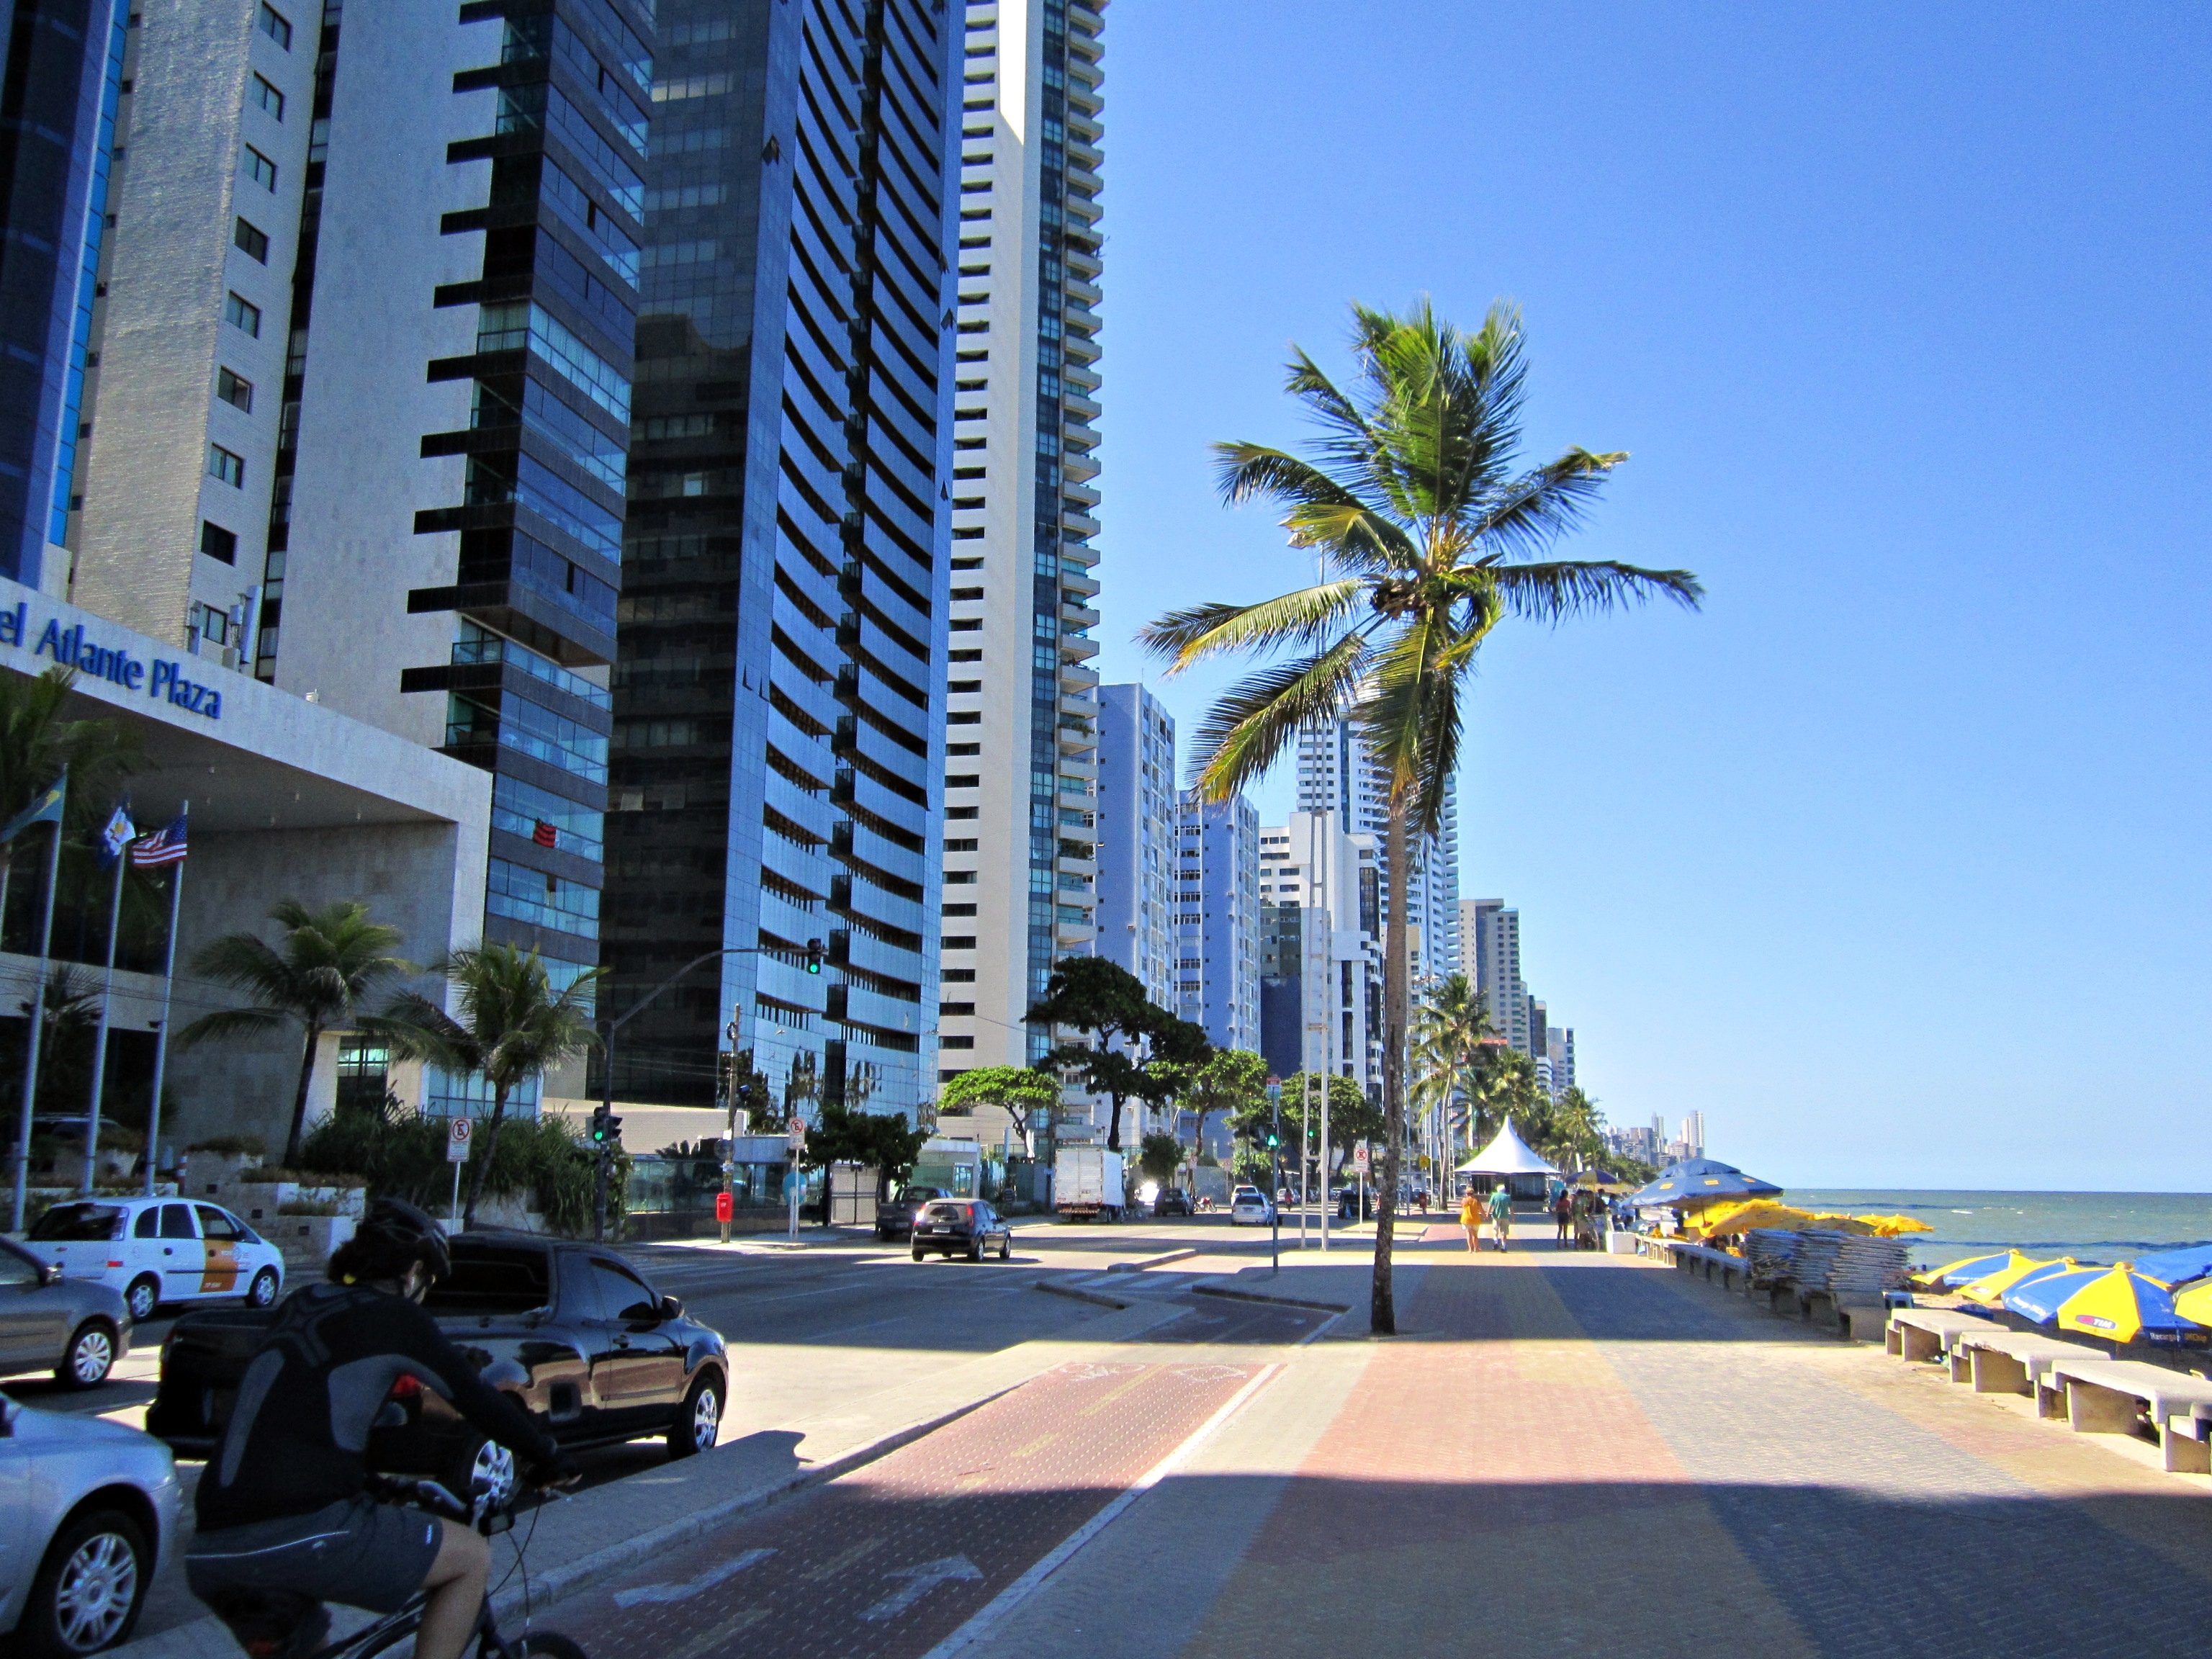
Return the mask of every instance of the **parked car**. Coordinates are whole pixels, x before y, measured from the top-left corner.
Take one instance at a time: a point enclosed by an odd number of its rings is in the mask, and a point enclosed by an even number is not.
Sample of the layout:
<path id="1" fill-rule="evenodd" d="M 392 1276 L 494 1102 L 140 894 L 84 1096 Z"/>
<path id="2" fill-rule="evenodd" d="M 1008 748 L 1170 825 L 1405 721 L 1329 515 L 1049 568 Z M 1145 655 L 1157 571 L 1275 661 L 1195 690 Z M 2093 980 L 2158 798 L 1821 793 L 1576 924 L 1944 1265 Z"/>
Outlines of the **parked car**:
<path id="1" fill-rule="evenodd" d="M 912 1237 L 916 1218 L 924 1205 L 933 1200 L 951 1198 L 951 1194 L 939 1188 L 928 1186 L 905 1187 L 897 1195 L 878 1203 L 876 1236 L 880 1242 L 894 1242 Z"/>
<path id="2" fill-rule="evenodd" d="M 12 1632 L 16 1651 L 41 1659 L 72 1659 L 116 1646 L 129 1637 L 162 1559 L 178 1536 L 179 1489 L 169 1449 L 152 1437 L 99 1417 L 30 1410 L 0 1395 L 0 1632 Z"/>
<path id="3" fill-rule="evenodd" d="M 21 1246 L 0 1238 L 0 1376 L 49 1370 L 65 1388 L 90 1389 L 105 1381 L 116 1361 L 127 1353 L 131 1322 L 120 1293 L 103 1283 L 65 1279 L 59 1270 Z"/>
<path id="4" fill-rule="evenodd" d="M 1189 1194 L 1185 1189 L 1171 1187 L 1162 1189 L 1153 1205 L 1152 1212 L 1156 1217 L 1171 1215 L 1188 1217 L 1195 1213 Z"/>
<path id="5" fill-rule="evenodd" d="M 728 1363 L 720 1334 L 686 1315 L 678 1298 L 657 1292 L 639 1268 L 605 1246 L 496 1231 L 460 1233 L 449 1241 L 454 1270 L 423 1303 L 451 1339 L 478 1361 L 484 1381 L 512 1395 L 566 1449 L 662 1437 L 678 1458 L 714 1447 L 728 1387 Z M 161 1381 L 146 1425 L 183 1456 L 204 1458 L 213 1450 L 228 1419 L 240 1379 L 276 1316 L 264 1310 L 190 1312 L 179 1319 L 163 1348 Z M 403 1376 L 370 1436 L 368 1462 L 381 1472 L 436 1478 L 458 1492 L 478 1475 L 503 1494 L 516 1475 L 513 1454 L 475 1431 L 440 1395 Z"/>
<path id="6" fill-rule="evenodd" d="M 26 1235 L 27 1249 L 72 1280 L 93 1280 L 119 1291 L 133 1321 L 147 1321 L 160 1305 L 242 1296 L 251 1308 L 272 1307 L 282 1291 L 285 1269 L 281 1252 L 233 1213 L 204 1200 L 103 1198 L 58 1203 L 40 1218 Z"/>
<path id="7" fill-rule="evenodd" d="M 1233 1189 L 1231 1208 L 1231 1224 L 1267 1224 L 1274 1219 L 1274 1209 L 1266 1196 L 1256 1186 L 1241 1185 Z"/>
<path id="8" fill-rule="evenodd" d="M 1001 1261 L 1011 1258 L 1011 1229 L 988 1202 L 974 1200 L 935 1200 L 926 1205 L 914 1223 L 912 1259 L 921 1261 L 927 1254 L 965 1255 L 972 1261 L 981 1261 L 994 1239 Z"/>

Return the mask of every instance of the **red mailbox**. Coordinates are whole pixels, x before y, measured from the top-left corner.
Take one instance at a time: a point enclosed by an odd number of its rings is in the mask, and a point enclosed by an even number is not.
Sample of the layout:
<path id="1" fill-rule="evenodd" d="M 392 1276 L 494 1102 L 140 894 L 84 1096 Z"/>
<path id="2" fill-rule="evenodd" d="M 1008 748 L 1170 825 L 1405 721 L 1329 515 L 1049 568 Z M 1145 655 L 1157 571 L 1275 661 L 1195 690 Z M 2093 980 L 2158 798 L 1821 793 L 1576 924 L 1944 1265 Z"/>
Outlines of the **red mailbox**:
<path id="1" fill-rule="evenodd" d="M 730 1192 L 725 1191 L 715 1194 L 715 1212 L 717 1223 L 729 1224 L 733 1219 L 733 1199 Z"/>

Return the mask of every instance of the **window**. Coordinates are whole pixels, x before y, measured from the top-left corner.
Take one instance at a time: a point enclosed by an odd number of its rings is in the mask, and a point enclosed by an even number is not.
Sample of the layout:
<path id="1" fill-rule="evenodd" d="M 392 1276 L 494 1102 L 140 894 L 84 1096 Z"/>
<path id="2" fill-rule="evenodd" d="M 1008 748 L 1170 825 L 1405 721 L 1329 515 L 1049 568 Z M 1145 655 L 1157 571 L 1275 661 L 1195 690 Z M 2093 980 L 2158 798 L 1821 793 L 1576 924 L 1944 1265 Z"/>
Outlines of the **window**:
<path id="1" fill-rule="evenodd" d="M 198 1237 L 193 1227 L 191 1206 L 179 1203 L 163 1205 L 161 1213 L 161 1235 L 163 1238 L 179 1239 L 193 1239 Z"/>
<path id="2" fill-rule="evenodd" d="M 243 1226 L 226 1212 L 210 1205 L 201 1204 L 195 1206 L 201 1224 L 203 1236 L 210 1242 L 243 1242 L 248 1237 Z"/>
<path id="3" fill-rule="evenodd" d="M 257 73 L 253 75 L 250 96 L 254 104 L 278 121 L 283 121 L 285 100 L 283 93 L 264 77 Z"/>
<path id="4" fill-rule="evenodd" d="M 200 553 L 226 564 L 235 564 L 238 538 L 235 533 L 211 522 L 203 521 L 199 548 Z"/>
<path id="5" fill-rule="evenodd" d="M 224 309 L 224 320 L 257 338 L 260 333 L 261 314 L 260 309 L 233 291 L 228 295 Z"/>
<path id="6" fill-rule="evenodd" d="M 251 412 L 254 391 L 252 385 L 227 367 L 219 368 L 216 392 L 219 398 L 245 412 Z"/>
<path id="7" fill-rule="evenodd" d="M 281 47 L 289 51 L 292 40 L 292 24 L 282 15 L 265 3 L 259 6 L 257 19 L 257 27 Z"/>
<path id="8" fill-rule="evenodd" d="M 158 1237 L 159 1214 L 158 1207 L 149 1207 L 140 1212 L 133 1224 L 132 1236 L 137 1238 L 151 1239 Z"/>
<path id="9" fill-rule="evenodd" d="M 242 217 L 234 221 L 234 245 L 256 262 L 267 264 L 269 251 L 269 239 L 267 234 Z"/>
<path id="10" fill-rule="evenodd" d="M 277 170 L 276 163 L 252 146 L 244 146 L 246 171 L 253 180 L 272 192 L 276 189 Z"/>
<path id="11" fill-rule="evenodd" d="M 243 458 L 221 446 L 210 443 L 207 468 L 209 475 L 234 487 L 242 488 L 244 471 Z"/>
<path id="12" fill-rule="evenodd" d="M 634 1273 L 614 1261 L 593 1256 L 590 1262 L 607 1319 L 630 1323 L 651 1323 L 661 1318 L 659 1299 Z"/>

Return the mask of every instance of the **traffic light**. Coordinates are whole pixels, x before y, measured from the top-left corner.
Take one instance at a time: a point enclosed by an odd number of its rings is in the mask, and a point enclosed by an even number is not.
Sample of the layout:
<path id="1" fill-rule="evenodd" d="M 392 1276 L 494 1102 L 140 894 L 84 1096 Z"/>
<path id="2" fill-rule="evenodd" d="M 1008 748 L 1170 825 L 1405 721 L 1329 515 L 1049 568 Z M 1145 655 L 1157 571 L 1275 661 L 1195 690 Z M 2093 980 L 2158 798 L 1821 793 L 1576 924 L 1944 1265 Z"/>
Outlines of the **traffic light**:
<path id="1" fill-rule="evenodd" d="M 1267 1137 L 1267 1145 L 1271 1151 L 1278 1147 L 1280 1144 L 1279 1134 L 1271 1129 Z"/>
<path id="2" fill-rule="evenodd" d="M 820 975 L 826 953 L 826 948 L 823 940 L 817 938 L 810 939 L 807 945 L 805 965 L 807 974 L 816 975 Z"/>
<path id="3" fill-rule="evenodd" d="M 602 1107 L 594 1110 L 591 1121 L 590 1136 L 594 1147 L 603 1148 L 619 1146 L 618 1133 L 623 1120 Z"/>

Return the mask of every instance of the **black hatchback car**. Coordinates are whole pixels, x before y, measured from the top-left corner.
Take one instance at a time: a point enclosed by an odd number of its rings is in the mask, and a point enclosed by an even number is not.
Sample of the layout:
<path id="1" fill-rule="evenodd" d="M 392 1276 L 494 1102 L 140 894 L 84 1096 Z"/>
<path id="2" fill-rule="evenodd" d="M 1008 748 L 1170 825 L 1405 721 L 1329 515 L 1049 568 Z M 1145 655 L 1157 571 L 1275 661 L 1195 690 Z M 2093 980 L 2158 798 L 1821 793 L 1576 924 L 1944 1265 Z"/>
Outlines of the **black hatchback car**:
<path id="1" fill-rule="evenodd" d="M 512 1395 L 566 1449 L 663 1437 L 676 1458 L 713 1448 L 728 1392 L 728 1364 L 721 1335 L 684 1313 L 678 1298 L 656 1292 L 637 1267 L 605 1246 L 489 1231 L 452 1237 L 453 1275 L 433 1288 L 424 1304 L 451 1340 L 477 1362 L 484 1381 Z M 159 1393 L 148 1411 L 147 1428 L 183 1456 L 205 1458 L 218 1443 L 246 1366 L 276 1316 L 275 1310 L 229 1310 L 189 1313 L 178 1319 L 163 1348 Z M 368 1450 L 370 1467 L 386 1473 L 435 1477 L 458 1492 L 480 1475 L 496 1491 L 510 1486 L 515 1474 L 512 1454 L 475 1431 L 438 1395 L 403 1376 L 376 1422 Z"/>
<path id="2" fill-rule="evenodd" d="M 994 1243 L 1001 1261 L 1011 1258 L 1011 1229 L 988 1203 L 979 1200 L 936 1200 L 921 1207 L 913 1224 L 912 1259 L 920 1261 L 928 1254 L 963 1255 L 972 1261 L 981 1261 Z"/>

